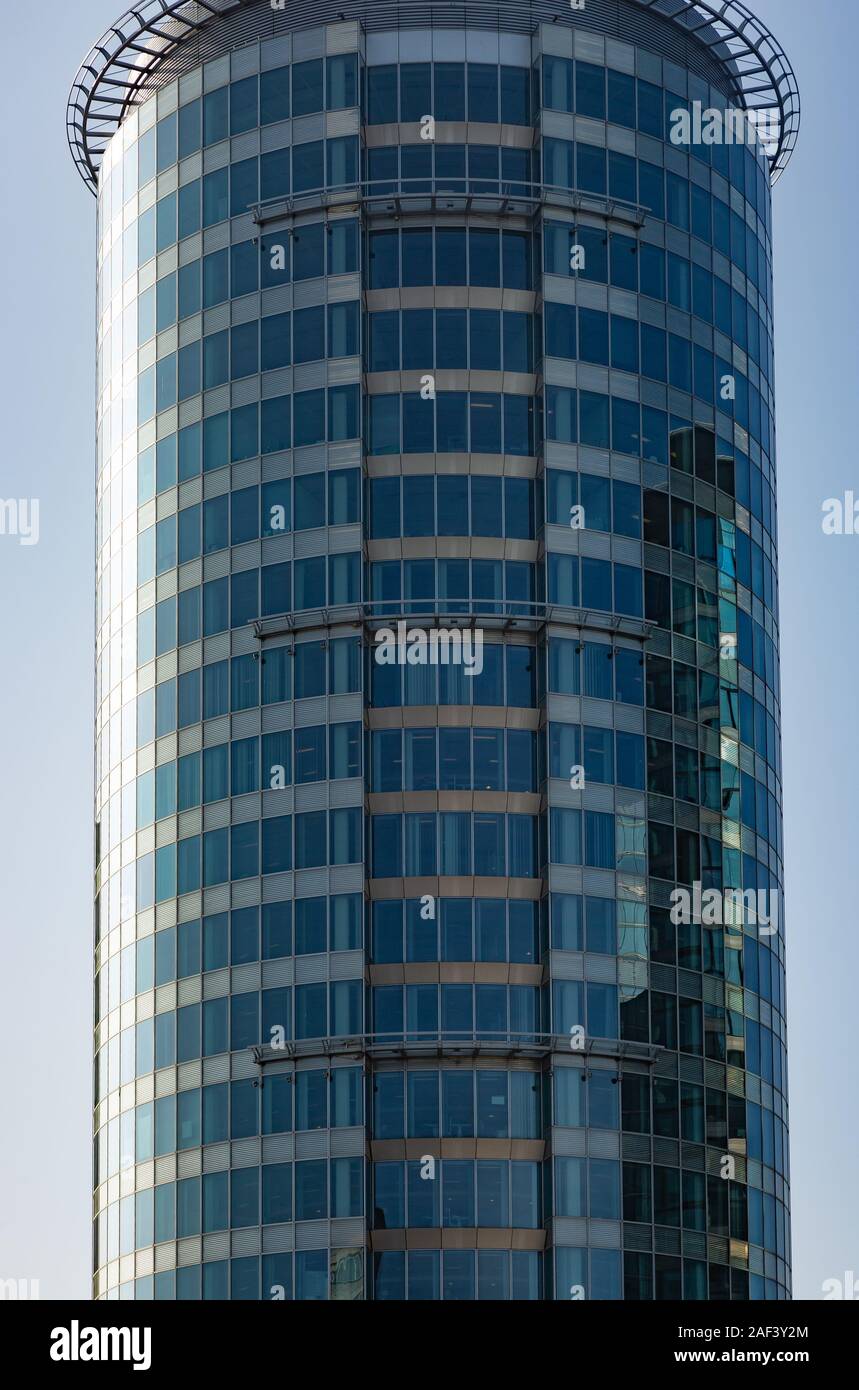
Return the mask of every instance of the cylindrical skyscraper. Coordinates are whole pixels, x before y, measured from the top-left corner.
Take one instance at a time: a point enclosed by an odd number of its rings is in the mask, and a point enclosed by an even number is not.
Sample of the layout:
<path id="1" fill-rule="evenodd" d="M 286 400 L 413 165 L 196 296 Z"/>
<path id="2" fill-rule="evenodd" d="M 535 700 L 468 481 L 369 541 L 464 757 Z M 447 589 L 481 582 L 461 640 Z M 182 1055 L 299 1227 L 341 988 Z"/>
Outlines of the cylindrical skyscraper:
<path id="1" fill-rule="evenodd" d="M 350 0 L 147 0 L 117 22 L 80 68 L 69 106 L 69 139 L 82 176 L 98 197 L 98 346 L 94 1292 L 98 1299 L 787 1299 L 790 1290 L 770 189 L 795 144 L 800 108 L 790 64 L 745 5 L 668 0 L 394 5 Z"/>

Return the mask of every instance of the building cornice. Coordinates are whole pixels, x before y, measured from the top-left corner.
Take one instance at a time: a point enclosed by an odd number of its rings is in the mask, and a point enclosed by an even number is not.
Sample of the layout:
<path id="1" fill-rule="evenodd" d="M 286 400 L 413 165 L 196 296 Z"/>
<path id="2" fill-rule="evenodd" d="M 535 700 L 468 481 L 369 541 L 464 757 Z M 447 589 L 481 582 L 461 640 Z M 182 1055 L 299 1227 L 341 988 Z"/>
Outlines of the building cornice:
<path id="1" fill-rule="evenodd" d="M 180 69 L 176 62 L 187 49 L 200 63 L 215 55 L 206 41 L 219 22 L 231 25 L 226 48 L 338 20 L 366 21 L 372 14 L 375 28 L 428 27 L 510 28 L 511 32 L 532 32 L 540 23 L 573 22 L 567 9 L 559 17 L 551 0 L 531 0 L 527 8 L 518 0 L 496 0 L 491 4 L 465 0 L 436 12 L 431 0 L 402 9 L 397 3 L 338 0 L 330 15 L 325 5 L 306 6 L 303 0 L 289 0 L 289 9 L 275 9 L 268 0 L 144 0 L 124 13 L 90 51 L 77 73 L 67 104 L 67 134 L 74 162 L 91 192 L 97 193 L 99 169 L 105 150 L 127 114 Z M 587 13 L 588 27 L 646 46 L 646 15 L 634 16 L 637 9 L 683 32 L 678 36 L 708 52 L 738 103 L 748 110 L 774 112 L 777 135 L 769 154 L 773 183 L 785 169 L 798 137 L 801 110 L 798 86 L 789 60 L 768 28 L 739 0 L 626 0 L 626 8 L 638 21 L 627 35 L 620 25 L 618 6 L 594 0 Z M 675 59 L 683 62 L 682 44 Z"/>

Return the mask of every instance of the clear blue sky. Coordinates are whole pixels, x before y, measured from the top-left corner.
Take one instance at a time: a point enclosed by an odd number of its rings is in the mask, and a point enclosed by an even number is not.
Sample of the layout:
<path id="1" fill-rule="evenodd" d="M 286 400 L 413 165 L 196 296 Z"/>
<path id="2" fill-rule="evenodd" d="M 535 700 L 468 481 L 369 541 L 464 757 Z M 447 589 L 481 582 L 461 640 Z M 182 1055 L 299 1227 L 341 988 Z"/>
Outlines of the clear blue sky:
<path id="1" fill-rule="evenodd" d="M 5 271 L 0 369 L 3 390 L 0 498 L 40 498 L 40 544 L 27 548 L 0 536 L 0 622 L 5 646 L 0 698 L 0 877 L 4 943 L 0 1003 L 0 1278 L 39 1278 L 43 1297 L 88 1297 L 90 1256 L 91 794 L 95 204 L 75 173 L 65 140 L 65 95 L 80 60 L 122 9 L 122 0 L 49 0 L 48 5 L 12 5 L 4 19 L 6 63 L 2 85 L 0 257 Z M 850 239 L 856 224 L 855 54 L 859 45 L 859 6 L 851 0 L 748 0 L 783 43 L 799 76 L 804 116 L 798 151 L 775 192 L 775 220 L 783 710 L 795 1294 L 819 1299 L 823 1282 L 859 1268 L 859 1185 L 856 1180 L 857 1100 L 855 1014 L 859 964 L 859 925 L 853 917 L 857 844 L 856 641 L 847 619 L 859 576 L 859 537 L 825 537 L 821 525 L 821 502 L 859 487 L 855 434 L 857 367 L 857 261 Z"/>

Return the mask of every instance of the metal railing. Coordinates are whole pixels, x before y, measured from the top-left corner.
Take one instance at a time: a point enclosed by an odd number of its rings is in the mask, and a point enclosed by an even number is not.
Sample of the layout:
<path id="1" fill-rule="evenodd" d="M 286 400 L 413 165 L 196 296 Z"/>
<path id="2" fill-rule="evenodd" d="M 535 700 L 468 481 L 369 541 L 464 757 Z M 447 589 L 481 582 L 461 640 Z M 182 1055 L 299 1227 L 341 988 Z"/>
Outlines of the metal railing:
<path id="1" fill-rule="evenodd" d="M 432 177 L 364 180 L 272 197 L 247 206 L 254 222 L 261 227 L 316 209 L 361 208 L 369 218 L 396 215 L 416 215 L 441 212 L 488 213 L 534 217 L 543 209 L 554 207 L 621 221 L 636 229 L 644 225 L 649 209 L 644 205 L 592 192 L 532 181 L 474 178 L 451 179 Z"/>
<path id="2" fill-rule="evenodd" d="M 603 632 L 647 641 L 656 625 L 652 621 L 588 609 L 566 607 L 555 603 L 510 601 L 491 605 L 470 600 L 459 601 L 433 600 L 373 601 L 357 604 L 324 607 L 252 620 L 254 635 L 262 644 L 270 638 L 313 628 L 349 625 L 373 631 L 402 619 L 415 627 L 427 626 L 439 621 L 453 628 L 473 628 L 477 623 L 489 630 L 536 630 L 550 623 Z"/>
<path id="3" fill-rule="evenodd" d="M 404 1030 L 400 1033 L 366 1033 L 286 1041 L 281 1045 L 260 1044 L 250 1048 L 255 1064 L 260 1067 L 311 1056 L 364 1055 L 372 1059 L 403 1055 L 418 1056 L 491 1054 L 529 1056 L 540 1059 L 556 1052 L 571 1055 L 570 1034 L 555 1034 L 543 1031 L 456 1030 Z M 656 1045 L 609 1038 L 584 1038 L 582 1047 L 571 1053 L 582 1058 L 595 1057 L 653 1065 L 664 1049 Z"/>

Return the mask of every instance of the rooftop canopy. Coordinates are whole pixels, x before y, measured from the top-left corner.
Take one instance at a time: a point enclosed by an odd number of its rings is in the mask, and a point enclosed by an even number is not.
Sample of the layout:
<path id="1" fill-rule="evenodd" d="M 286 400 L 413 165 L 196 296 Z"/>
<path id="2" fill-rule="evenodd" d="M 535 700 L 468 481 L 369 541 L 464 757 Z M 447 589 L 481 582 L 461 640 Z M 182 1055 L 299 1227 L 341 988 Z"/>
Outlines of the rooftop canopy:
<path id="1" fill-rule="evenodd" d="M 510 27 L 525 32 L 559 17 L 551 3 L 532 0 L 529 7 L 506 0 L 463 0 L 434 14 L 431 0 L 419 0 L 406 11 L 389 0 L 340 0 L 332 10 L 301 0 L 289 0 L 289 11 L 277 10 L 267 0 L 140 0 L 113 25 L 86 57 L 72 86 L 67 111 L 67 132 L 73 158 L 86 184 L 96 193 L 99 167 L 106 148 L 130 109 L 147 98 L 164 81 L 175 75 L 184 48 L 201 63 L 216 53 L 206 42 L 221 19 L 231 24 L 256 7 L 261 22 L 256 32 L 248 26 L 246 42 L 285 31 L 293 18 L 299 28 L 338 20 L 374 18 L 373 28 L 428 27 L 434 23 L 471 27 L 504 26 L 504 11 L 510 6 Z M 628 0 L 629 5 L 683 31 L 682 38 L 703 46 L 723 72 L 726 86 L 745 110 L 768 113 L 776 134 L 769 152 L 773 183 L 785 169 L 797 140 L 800 123 L 800 97 L 793 69 L 773 35 L 740 0 Z M 604 32 L 617 32 L 610 23 L 618 8 L 595 1 L 592 12 L 583 16 Z M 637 24 L 638 42 L 646 47 L 646 32 Z M 229 47 L 238 46 L 235 32 Z"/>

